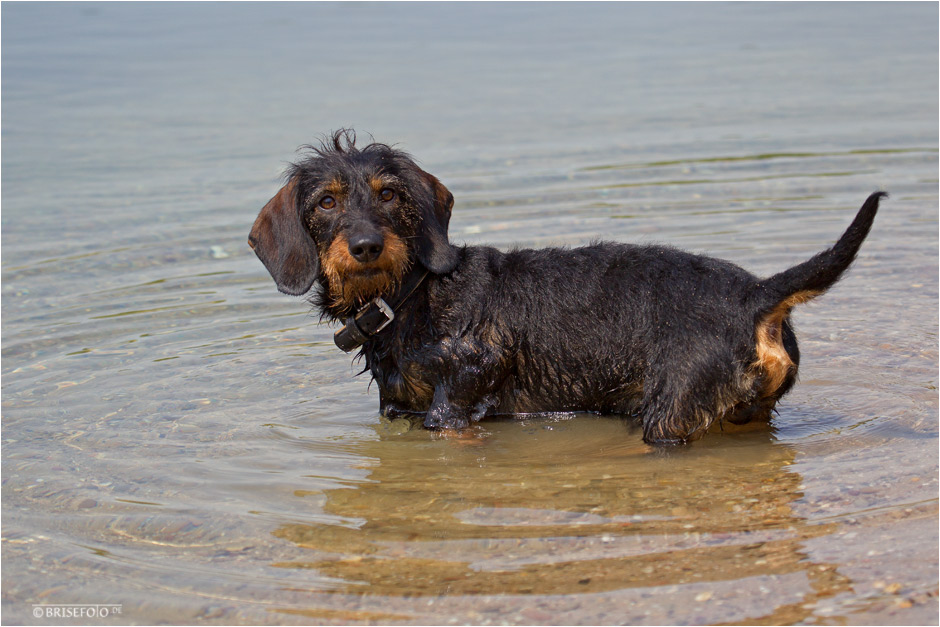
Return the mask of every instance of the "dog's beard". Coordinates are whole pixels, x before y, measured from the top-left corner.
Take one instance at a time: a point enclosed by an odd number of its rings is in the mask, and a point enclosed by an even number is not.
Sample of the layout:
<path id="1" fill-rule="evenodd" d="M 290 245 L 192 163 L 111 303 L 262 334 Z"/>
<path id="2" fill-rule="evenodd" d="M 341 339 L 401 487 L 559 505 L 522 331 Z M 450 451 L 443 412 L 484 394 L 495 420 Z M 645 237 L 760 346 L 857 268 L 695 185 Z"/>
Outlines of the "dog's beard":
<path id="1" fill-rule="evenodd" d="M 330 295 L 333 307 L 343 309 L 358 308 L 377 297 L 389 294 L 396 290 L 401 281 L 401 277 L 381 270 L 366 270 L 366 271 L 348 275 L 330 283 Z"/>
<path id="2" fill-rule="evenodd" d="M 384 244 L 382 253 L 376 261 L 364 264 L 357 261 L 349 254 L 347 241 L 340 235 L 328 248 L 321 262 L 327 289 L 329 307 L 341 316 L 348 315 L 375 298 L 392 294 L 398 288 L 411 265 L 406 245 L 401 238 L 387 231 L 384 235 Z"/>

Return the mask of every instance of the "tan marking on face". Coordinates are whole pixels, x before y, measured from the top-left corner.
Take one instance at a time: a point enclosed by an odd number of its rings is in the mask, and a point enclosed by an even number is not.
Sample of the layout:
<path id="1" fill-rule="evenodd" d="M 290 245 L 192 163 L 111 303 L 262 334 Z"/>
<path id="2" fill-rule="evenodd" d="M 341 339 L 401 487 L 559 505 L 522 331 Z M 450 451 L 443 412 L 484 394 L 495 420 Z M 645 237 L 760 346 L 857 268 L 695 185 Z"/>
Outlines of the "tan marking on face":
<path id="1" fill-rule="evenodd" d="M 338 178 L 332 179 L 323 186 L 323 191 L 328 193 L 337 195 L 342 194 L 345 190 L 342 180 Z"/>
<path id="2" fill-rule="evenodd" d="M 782 332 L 782 324 L 788 317 L 793 306 L 806 302 L 821 293 L 816 291 L 803 291 L 792 295 L 779 304 L 758 323 L 755 332 L 757 360 L 752 364 L 752 368 L 759 370 L 763 376 L 763 386 L 760 394 L 765 397 L 772 396 L 780 387 L 795 366 L 792 360 L 783 345 Z"/>
<path id="3" fill-rule="evenodd" d="M 390 182 L 386 179 L 382 177 L 378 176 L 370 177 L 369 183 L 372 190 L 377 195 L 384 189 L 390 186 Z"/>
<path id="4" fill-rule="evenodd" d="M 378 296 L 386 296 L 395 289 L 410 266 L 407 247 L 404 241 L 388 229 L 383 229 L 383 250 L 379 258 L 372 262 L 362 263 L 353 258 L 348 249 L 348 241 L 342 233 L 336 237 L 321 258 L 321 265 L 334 306 L 351 310 L 361 306 Z"/>
<path id="5" fill-rule="evenodd" d="M 345 187 L 341 179 L 335 178 L 330 180 L 318 188 L 317 192 L 318 196 L 314 198 L 314 202 L 319 202 L 319 200 L 326 196 L 332 196 L 337 202 L 336 209 L 340 207 L 339 199 L 345 194 Z"/>

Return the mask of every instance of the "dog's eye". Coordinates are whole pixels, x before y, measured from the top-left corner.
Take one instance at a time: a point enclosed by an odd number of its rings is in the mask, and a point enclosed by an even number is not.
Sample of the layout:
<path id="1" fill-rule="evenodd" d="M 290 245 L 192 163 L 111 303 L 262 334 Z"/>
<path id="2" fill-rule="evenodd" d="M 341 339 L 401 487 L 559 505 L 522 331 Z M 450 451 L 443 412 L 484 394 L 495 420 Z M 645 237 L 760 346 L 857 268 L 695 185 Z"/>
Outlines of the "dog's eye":
<path id="1" fill-rule="evenodd" d="M 335 199 L 331 196 L 324 196 L 318 203 L 319 207 L 325 210 L 332 210 L 336 205 Z"/>
<path id="2" fill-rule="evenodd" d="M 380 197 L 383 201 L 388 202 L 394 199 L 395 195 L 395 191 L 389 188 L 385 188 L 380 191 Z"/>

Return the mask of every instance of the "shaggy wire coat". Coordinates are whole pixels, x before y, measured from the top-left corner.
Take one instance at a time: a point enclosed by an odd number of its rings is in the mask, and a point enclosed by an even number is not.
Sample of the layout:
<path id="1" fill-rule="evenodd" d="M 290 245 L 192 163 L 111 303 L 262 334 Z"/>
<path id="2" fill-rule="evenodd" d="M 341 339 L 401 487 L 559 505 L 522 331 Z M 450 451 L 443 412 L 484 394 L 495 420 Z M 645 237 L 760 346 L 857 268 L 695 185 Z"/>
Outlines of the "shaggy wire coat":
<path id="1" fill-rule="evenodd" d="M 379 389 L 382 412 L 421 413 L 428 428 L 462 428 L 489 415 L 571 411 L 588 411 L 637 417 L 648 443 L 677 444 L 700 438 L 715 421 L 745 422 L 768 418 L 778 400 L 792 388 L 801 356 L 789 317 L 792 307 L 827 291 L 851 264 L 873 221 L 883 192 L 872 193 L 840 240 L 831 248 L 794 267 L 763 280 L 731 263 L 666 247 L 603 243 L 583 247 L 509 251 L 480 246 L 453 246 L 446 234 L 453 204 L 452 194 L 433 176 L 421 170 L 407 154 L 377 142 L 357 149 L 353 133 L 342 130 L 288 170 L 286 186 L 261 210 L 248 241 L 284 293 L 299 295 L 314 289 L 312 301 L 327 320 L 345 320 L 376 297 L 393 296 L 409 272 L 427 269 L 428 275 L 402 305 L 390 325 L 362 345 L 361 354 Z"/>

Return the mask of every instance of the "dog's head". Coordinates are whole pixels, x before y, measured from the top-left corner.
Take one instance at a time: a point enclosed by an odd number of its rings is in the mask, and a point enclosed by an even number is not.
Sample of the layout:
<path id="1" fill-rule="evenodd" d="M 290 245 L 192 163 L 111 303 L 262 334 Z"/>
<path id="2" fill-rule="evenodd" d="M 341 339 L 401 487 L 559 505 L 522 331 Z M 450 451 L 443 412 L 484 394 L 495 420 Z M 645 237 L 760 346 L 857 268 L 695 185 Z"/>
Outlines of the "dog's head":
<path id="1" fill-rule="evenodd" d="M 262 208 L 247 240 L 274 279 L 280 291 L 294 295 L 305 294 L 318 278 L 324 288 L 329 306 L 345 313 L 393 289 L 416 262 L 435 274 L 448 274 L 457 265 L 457 251 L 448 241 L 447 232 L 454 197 L 435 177 L 419 168 L 406 153 L 375 142 L 360 149 L 355 146 L 355 134 L 346 130 L 337 132 L 319 147 L 311 147 L 309 156 L 289 168 L 287 184 Z"/>

